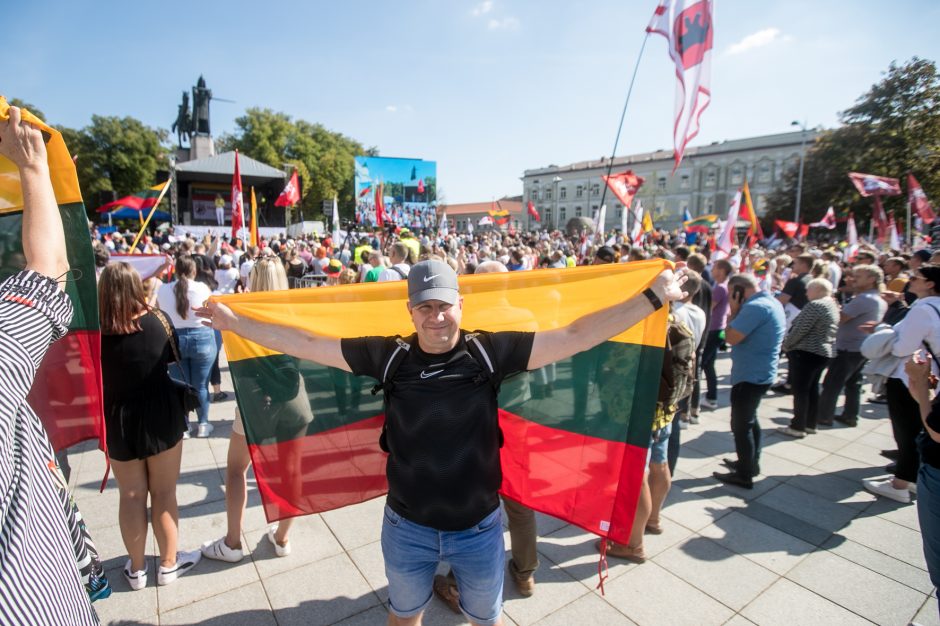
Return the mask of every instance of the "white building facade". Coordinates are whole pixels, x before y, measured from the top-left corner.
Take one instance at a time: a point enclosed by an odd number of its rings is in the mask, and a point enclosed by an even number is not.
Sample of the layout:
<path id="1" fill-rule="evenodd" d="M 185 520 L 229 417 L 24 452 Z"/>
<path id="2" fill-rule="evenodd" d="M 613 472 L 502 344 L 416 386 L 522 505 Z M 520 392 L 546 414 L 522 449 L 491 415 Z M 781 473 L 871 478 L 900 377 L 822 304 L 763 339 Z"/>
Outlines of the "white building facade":
<path id="1" fill-rule="evenodd" d="M 629 169 L 646 180 L 636 197 L 652 215 L 655 226 L 670 229 L 679 228 L 686 209 L 692 217 L 726 211 L 736 192 L 747 179 L 758 217 L 764 214 L 768 195 L 782 182 L 786 170 L 798 167 L 804 138 L 806 148 L 810 147 L 818 134 L 812 130 L 794 132 L 719 142 L 687 149 L 680 167 L 673 173 L 673 151 L 660 151 L 614 158 L 612 175 Z M 532 201 L 541 216 L 543 228 L 562 228 L 573 217 L 593 218 L 599 209 L 604 192 L 602 176 L 608 172 L 609 158 L 598 160 L 526 170 L 523 177 L 523 202 Z M 605 230 L 619 228 L 624 207 L 608 189 L 604 202 L 607 206 Z M 540 226 L 532 219 L 527 228 Z"/>

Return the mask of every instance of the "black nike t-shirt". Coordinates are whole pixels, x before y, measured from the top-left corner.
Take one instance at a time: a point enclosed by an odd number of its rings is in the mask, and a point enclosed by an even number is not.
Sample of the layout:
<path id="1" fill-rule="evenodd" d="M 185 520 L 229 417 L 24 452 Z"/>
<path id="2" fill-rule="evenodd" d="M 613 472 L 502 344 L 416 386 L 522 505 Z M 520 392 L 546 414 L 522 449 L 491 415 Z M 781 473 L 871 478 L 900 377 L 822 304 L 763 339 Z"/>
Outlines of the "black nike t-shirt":
<path id="1" fill-rule="evenodd" d="M 396 513 L 415 523 L 445 531 L 465 530 L 476 524 L 499 505 L 497 492 L 501 484 L 500 445 L 496 392 L 482 365 L 465 348 L 464 330 L 456 348 L 445 354 L 429 354 L 421 350 L 415 334 L 405 340 L 412 346 L 393 377 L 386 414 L 386 441 L 389 453 L 386 471 L 389 485 L 388 504 Z M 343 356 L 355 375 L 366 375 L 380 381 L 396 344 L 395 337 L 364 337 L 341 340 Z M 495 368 L 501 378 L 526 370 L 535 334 L 526 332 L 486 333 L 487 354 L 495 361 Z"/>

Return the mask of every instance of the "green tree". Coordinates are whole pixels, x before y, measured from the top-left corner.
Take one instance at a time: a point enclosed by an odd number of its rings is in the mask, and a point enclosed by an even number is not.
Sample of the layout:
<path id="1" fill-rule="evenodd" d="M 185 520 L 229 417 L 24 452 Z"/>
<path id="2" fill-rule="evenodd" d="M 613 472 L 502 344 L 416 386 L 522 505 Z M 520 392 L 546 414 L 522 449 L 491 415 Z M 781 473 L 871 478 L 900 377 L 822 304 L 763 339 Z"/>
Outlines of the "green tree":
<path id="1" fill-rule="evenodd" d="M 866 222 L 871 218 L 872 200 L 860 197 L 846 174 L 851 171 L 902 178 L 910 171 L 917 177 L 927 195 L 936 202 L 940 199 L 940 75 L 934 62 L 916 57 L 902 65 L 892 62 L 882 79 L 861 96 L 852 107 L 840 113 L 841 127 L 822 133 L 806 153 L 801 207 L 802 222 L 818 221 L 831 204 L 842 216 L 853 210 L 858 221 Z M 796 167 L 785 173 L 782 185 L 768 197 L 767 218 L 792 219 L 798 179 Z M 906 213 L 906 195 L 883 199 L 886 211 L 894 211 L 896 218 L 902 221 Z"/>
<path id="2" fill-rule="evenodd" d="M 321 125 L 301 120 L 294 120 L 287 114 L 259 108 L 248 108 L 244 115 L 236 119 L 237 132 L 221 136 L 218 142 L 220 151 L 237 149 L 246 155 L 280 169 L 289 163 L 297 167 L 302 189 L 301 207 L 306 216 L 322 215 L 322 202 L 338 195 L 340 211 L 346 217 L 351 217 L 355 203 L 353 186 L 354 170 L 353 156 L 367 155 L 377 156 L 377 148 L 365 148 L 358 142 L 342 134 L 327 129 Z"/>

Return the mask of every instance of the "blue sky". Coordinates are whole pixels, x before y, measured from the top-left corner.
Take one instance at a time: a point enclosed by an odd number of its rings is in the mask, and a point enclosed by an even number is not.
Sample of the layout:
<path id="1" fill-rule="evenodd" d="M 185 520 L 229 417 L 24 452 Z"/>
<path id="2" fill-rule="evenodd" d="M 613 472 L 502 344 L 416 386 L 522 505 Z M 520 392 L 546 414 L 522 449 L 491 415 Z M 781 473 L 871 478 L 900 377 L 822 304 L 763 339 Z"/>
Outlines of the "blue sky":
<path id="1" fill-rule="evenodd" d="M 154 127 L 170 128 L 182 93 L 203 73 L 214 95 L 237 103 L 213 103 L 213 134 L 234 130 L 234 119 L 250 106 L 268 107 L 342 132 L 387 155 L 437 160 L 440 192 L 448 202 L 485 201 L 498 196 L 521 193 L 520 177 L 524 169 L 596 158 L 610 153 L 628 81 L 656 0 L 595 0 L 583 3 L 529 0 L 361 2 L 107 2 L 30 0 L 4 7 L 4 51 L 0 58 L 0 93 L 35 103 L 52 122 L 80 128 L 94 115 L 131 115 Z M 788 131 L 794 118 L 827 127 L 895 60 L 940 57 L 940 2 L 907 0 L 846 2 L 795 0 L 769 2 L 717 0 L 711 104 L 703 117 L 698 143 Z M 675 81 L 663 37 L 652 37 L 645 48 L 618 155 L 670 147 Z"/>

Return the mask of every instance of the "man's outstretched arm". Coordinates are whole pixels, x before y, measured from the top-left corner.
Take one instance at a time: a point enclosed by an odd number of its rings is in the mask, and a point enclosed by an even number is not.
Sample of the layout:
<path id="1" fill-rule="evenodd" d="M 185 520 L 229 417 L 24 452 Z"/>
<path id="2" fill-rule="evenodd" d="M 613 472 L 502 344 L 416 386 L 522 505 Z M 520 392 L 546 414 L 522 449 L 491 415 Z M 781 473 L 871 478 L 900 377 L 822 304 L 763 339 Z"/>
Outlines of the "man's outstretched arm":
<path id="1" fill-rule="evenodd" d="M 0 154 L 12 161 L 19 170 L 24 202 L 22 232 L 23 250 L 27 260 L 27 268 L 54 279 L 60 277 L 69 270 L 63 226 L 50 178 L 45 144 L 41 132 L 21 119 L 21 111 L 16 107 L 9 107 L 9 120 L 0 123 Z"/>
<path id="2" fill-rule="evenodd" d="M 635 325 L 656 310 L 647 295 L 641 293 L 628 300 L 582 317 L 562 328 L 536 333 L 527 369 L 533 370 L 591 348 Z M 670 270 L 663 270 L 650 287 L 665 307 L 670 302 L 685 297 L 680 287 L 686 280 L 682 269 L 676 275 Z"/>
<path id="3" fill-rule="evenodd" d="M 343 356 L 340 339 L 320 336 L 301 329 L 262 322 L 238 316 L 226 305 L 210 301 L 205 306 L 194 309 L 197 316 L 208 321 L 207 325 L 216 330 L 229 331 L 260 345 L 293 356 L 350 372 L 351 369 Z"/>

